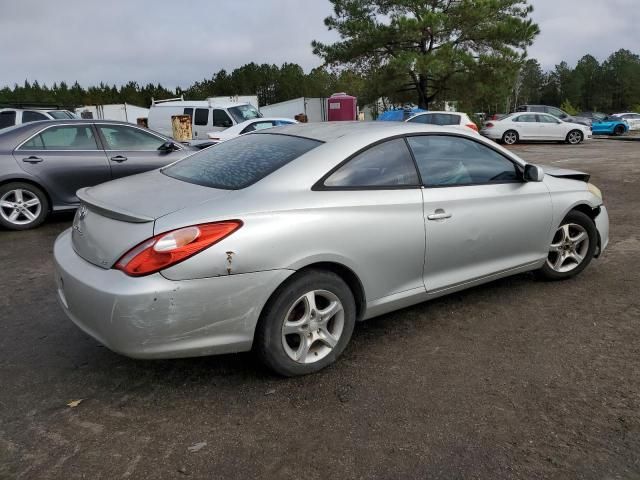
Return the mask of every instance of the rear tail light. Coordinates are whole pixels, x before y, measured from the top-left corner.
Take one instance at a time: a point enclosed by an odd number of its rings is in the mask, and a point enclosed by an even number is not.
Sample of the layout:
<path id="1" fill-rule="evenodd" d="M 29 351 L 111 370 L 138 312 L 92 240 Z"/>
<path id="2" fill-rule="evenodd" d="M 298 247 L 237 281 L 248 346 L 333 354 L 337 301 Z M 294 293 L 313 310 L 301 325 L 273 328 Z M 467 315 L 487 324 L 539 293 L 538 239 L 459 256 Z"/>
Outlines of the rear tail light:
<path id="1" fill-rule="evenodd" d="M 142 276 L 151 274 L 167 268 L 187 259 L 227 237 L 244 224 L 238 220 L 227 221 L 205 224 L 195 225 L 163 233 L 149 239 L 141 243 L 122 256 L 116 263 L 114 268 L 118 269 L 130 276 Z"/>
<path id="2" fill-rule="evenodd" d="M 474 123 L 469 123 L 465 126 L 477 132 L 478 130 L 478 128 L 476 124 Z"/>
<path id="3" fill-rule="evenodd" d="M 494 124 L 490 122 L 488 122 L 485 124 L 485 128 L 490 128 L 494 127 Z"/>

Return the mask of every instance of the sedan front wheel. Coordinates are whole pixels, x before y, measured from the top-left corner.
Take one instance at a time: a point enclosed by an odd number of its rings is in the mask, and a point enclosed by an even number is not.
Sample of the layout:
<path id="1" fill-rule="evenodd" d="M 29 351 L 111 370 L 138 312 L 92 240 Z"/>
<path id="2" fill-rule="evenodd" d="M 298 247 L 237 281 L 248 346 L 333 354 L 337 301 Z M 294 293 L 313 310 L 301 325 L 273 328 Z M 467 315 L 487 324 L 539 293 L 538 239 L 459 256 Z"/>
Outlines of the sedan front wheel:
<path id="1" fill-rule="evenodd" d="M 538 272 L 542 278 L 549 280 L 563 280 L 574 276 L 581 272 L 589 264 L 593 257 L 597 244 L 598 234 L 593 220 L 581 211 L 572 211 L 564 219 L 556 231 L 550 244 L 547 259 L 543 267 Z"/>

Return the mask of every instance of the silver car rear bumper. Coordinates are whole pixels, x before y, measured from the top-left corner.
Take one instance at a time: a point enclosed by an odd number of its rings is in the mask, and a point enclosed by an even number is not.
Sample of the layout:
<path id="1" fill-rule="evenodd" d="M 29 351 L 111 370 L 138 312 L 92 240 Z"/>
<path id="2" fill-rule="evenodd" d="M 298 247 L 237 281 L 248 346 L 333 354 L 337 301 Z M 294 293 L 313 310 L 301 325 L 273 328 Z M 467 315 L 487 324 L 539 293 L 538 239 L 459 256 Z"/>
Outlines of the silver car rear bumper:
<path id="1" fill-rule="evenodd" d="M 144 277 L 132 278 L 117 270 L 106 270 L 90 264 L 76 254 L 72 247 L 70 229 L 59 236 L 54 245 L 55 271 L 59 302 L 67 315 L 82 330 L 115 352 L 135 358 L 166 358 L 195 356 L 246 351 L 251 349 L 256 324 L 263 306 L 271 294 L 293 271 L 289 270 L 277 270 L 182 281 L 170 281 L 158 273 Z"/>

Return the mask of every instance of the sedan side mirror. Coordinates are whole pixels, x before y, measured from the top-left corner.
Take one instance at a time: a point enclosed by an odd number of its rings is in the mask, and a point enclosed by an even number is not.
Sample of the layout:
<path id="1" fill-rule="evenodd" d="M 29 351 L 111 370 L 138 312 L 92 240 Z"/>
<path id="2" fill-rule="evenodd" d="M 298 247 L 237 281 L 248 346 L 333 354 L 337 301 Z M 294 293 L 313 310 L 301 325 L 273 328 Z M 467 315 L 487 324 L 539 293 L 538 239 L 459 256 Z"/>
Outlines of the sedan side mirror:
<path id="1" fill-rule="evenodd" d="M 524 173 L 523 177 L 526 182 L 541 182 L 544 176 L 544 172 L 542 168 L 536 165 L 531 164 L 527 164 L 524 169 Z"/>
<path id="2" fill-rule="evenodd" d="M 168 153 L 178 150 L 179 148 L 175 143 L 171 141 L 168 141 L 164 143 L 157 149 L 163 152 Z"/>

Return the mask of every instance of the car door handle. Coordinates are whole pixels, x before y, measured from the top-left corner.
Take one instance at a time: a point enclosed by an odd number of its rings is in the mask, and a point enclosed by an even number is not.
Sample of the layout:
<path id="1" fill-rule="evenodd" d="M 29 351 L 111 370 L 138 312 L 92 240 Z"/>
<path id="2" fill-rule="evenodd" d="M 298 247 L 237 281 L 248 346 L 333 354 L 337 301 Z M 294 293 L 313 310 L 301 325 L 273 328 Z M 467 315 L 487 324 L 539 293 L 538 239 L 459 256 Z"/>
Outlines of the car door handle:
<path id="1" fill-rule="evenodd" d="M 111 160 L 116 162 L 121 163 L 127 160 L 127 157 L 120 155 L 115 156 L 110 158 Z"/>
<path id="2" fill-rule="evenodd" d="M 43 159 L 39 157 L 35 156 L 28 156 L 30 157 L 23 158 L 23 162 L 28 163 L 34 164 L 38 163 L 43 162 Z"/>
<path id="3" fill-rule="evenodd" d="M 427 216 L 428 220 L 440 220 L 449 218 L 453 217 L 451 213 L 447 213 L 442 209 L 436 209 L 434 213 Z"/>

